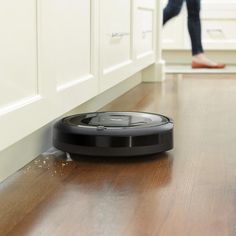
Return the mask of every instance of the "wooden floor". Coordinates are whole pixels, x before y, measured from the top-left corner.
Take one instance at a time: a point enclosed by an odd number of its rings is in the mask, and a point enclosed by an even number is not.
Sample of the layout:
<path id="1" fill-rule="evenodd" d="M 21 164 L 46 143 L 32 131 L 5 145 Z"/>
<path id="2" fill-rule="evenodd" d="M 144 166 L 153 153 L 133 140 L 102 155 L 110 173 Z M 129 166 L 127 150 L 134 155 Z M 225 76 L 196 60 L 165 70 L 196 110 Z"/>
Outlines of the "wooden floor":
<path id="1" fill-rule="evenodd" d="M 150 112 L 162 113 L 173 118 L 175 122 L 175 149 L 168 153 L 147 158 L 112 160 L 101 159 L 87 160 L 81 157 L 78 162 L 66 160 L 64 156 L 51 155 L 47 156 L 41 156 L 0 185 L 0 236 L 40 236 L 147 236 L 151 235 L 170 236 L 236 236 L 236 75 L 176 75 L 167 79 L 164 83 L 148 83 L 140 85 L 107 106 L 102 110 L 138 110 Z"/>

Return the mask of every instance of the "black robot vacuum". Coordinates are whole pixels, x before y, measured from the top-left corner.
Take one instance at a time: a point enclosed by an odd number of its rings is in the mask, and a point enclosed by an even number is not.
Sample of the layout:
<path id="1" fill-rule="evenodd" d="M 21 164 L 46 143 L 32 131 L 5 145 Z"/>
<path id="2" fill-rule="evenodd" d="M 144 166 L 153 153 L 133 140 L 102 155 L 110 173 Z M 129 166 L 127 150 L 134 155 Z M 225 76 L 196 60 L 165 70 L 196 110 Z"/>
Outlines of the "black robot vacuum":
<path id="1" fill-rule="evenodd" d="M 55 124 L 53 130 L 53 145 L 59 149 L 70 154 L 76 154 L 88 156 L 139 156 L 150 155 L 171 150 L 173 147 L 173 121 L 167 117 L 157 114 L 138 112 L 95 112 L 93 113 L 79 114 L 63 118 L 56 123 Z"/>

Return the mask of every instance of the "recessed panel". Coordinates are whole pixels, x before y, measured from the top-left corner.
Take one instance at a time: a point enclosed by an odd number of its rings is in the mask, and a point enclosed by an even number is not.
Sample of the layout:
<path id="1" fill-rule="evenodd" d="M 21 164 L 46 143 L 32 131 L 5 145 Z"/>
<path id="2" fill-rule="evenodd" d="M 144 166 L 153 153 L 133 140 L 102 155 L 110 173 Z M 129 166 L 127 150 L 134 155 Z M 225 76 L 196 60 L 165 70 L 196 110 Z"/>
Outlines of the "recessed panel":
<path id="1" fill-rule="evenodd" d="M 91 72 L 91 20 L 91 1 L 87 0 L 86 1 L 80 0 L 45 0 L 42 6 L 43 18 L 43 26 L 42 24 L 45 52 L 50 58 L 49 62 L 50 64 L 50 71 L 53 79 L 56 79 L 58 86 L 64 85 L 88 76 Z"/>
<path id="2" fill-rule="evenodd" d="M 131 56 L 131 0 L 101 0 L 101 24 L 102 24 L 101 28 L 103 51 L 101 52 L 103 56 L 103 68 L 107 69 L 118 66 L 123 63 L 129 61 Z"/>
<path id="3" fill-rule="evenodd" d="M 142 9 L 138 9 L 138 13 L 137 26 L 137 55 L 139 56 L 153 50 L 153 11 L 151 10 Z"/>
<path id="4" fill-rule="evenodd" d="M 236 33 L 233 29 L 235 28 L 236 24 L 236 19 L 231 19 L 233 20 L 203 20 L 202 29 L 203 41 L 206 47 L 207 48 L 211 48 L 211 45 L 216 46 L 220 48 L 227 48 L 228 45 L 228 49 L 236 49 Z"/>
<path id="5" fill-rule="evenodd" d="M 0 1 L 0 59 L 0 108 L 5 107 L 26 98 L 37 94 L 37 71 L 36 48 L 36 0 L 7 0 L 3 1 Z"/>

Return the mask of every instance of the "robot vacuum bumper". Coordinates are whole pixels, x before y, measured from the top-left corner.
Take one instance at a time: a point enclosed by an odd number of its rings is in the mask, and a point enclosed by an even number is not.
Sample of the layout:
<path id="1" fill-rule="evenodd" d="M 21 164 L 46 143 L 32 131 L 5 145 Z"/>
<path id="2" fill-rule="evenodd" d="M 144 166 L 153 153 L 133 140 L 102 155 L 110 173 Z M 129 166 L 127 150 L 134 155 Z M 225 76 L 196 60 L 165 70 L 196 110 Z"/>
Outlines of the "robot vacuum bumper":
<path id="1" fill-rule="evenodd" d="M 53 145 L 57 148 L 71 154 L 75 154 L 93 156 L 138 156 L 149 155 L 167 151 L 173 149 L 173 124 L 172 120 L 164 116 L 155 114 L 139 112 L 96 112 L 94 113 L 90 113 L 82 114 L 66 117 L 60 120 L 54 125 L 53 132 Z"/>

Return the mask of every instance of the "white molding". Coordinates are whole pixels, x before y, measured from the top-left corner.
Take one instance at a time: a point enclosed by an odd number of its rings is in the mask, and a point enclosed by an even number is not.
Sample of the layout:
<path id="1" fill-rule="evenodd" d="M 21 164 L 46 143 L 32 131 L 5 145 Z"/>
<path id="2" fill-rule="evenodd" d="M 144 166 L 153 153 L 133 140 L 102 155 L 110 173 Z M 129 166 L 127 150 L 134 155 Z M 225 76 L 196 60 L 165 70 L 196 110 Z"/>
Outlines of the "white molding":
<path id="1" fill-rule="evenodd" d="M 153 50 L 149 51 L 148 51 L 137 56 L 138 61 L 140 59 L 142 59 L 146 57 L 153 56 L 154 54 Z"/>
<path id="2" fill-rule="evenodd" d="M 138 6 L 138 8 L 137 6 L 138 10 L 142 10 L 153 11 L 151 12 L 155 11 L 155 8 L 154 7 L 142 6 Z"/>
<path id="3" fill-rule="evenodd" d="M 76 88 L 79 89 L 80 84 L 85 82 L 87 81 L 96 78 L 92 75 L 91 74 L 87 75 L 77 79 L 75 79 L 67 83 L 65 83 L 57 87 L 57 92 L 62 92 L 62 91 L 70 89 L 74 87 L 78 87 Z"/>
<path id="4" fill-rule="evenodd" d="M 104 69 L 103 73 L 104 75 L 105 76 L 113 72 L 117 72 L 117 70 L 118 70 L 131 65 L 133 62 L 132 60 L 127 60 L 129 61 L 126 61 L 116 65 L 109 68 Z"/>
<path id="5" fill-rule="evenodd" d="M 42 98 L 43 97 L 39 95 L 35 95 L 35 96 L 30 97 L 22 99 L 23 100 L 18 100 L 18 101 L 4 107 L 1 107 L 0 110 L 0 116 L 3 116 L 9 114 L 7 113 L 15 112 L 20 109 L 26 106 L 31 105 L 36 102 L 40 101 Z"/>
<path id="6" fill-rule="evenodd" d="M 155 1 L 157 0 L 135 0 L 137 1 L 137 5 L 141 8 L 155 9 Z"/>

